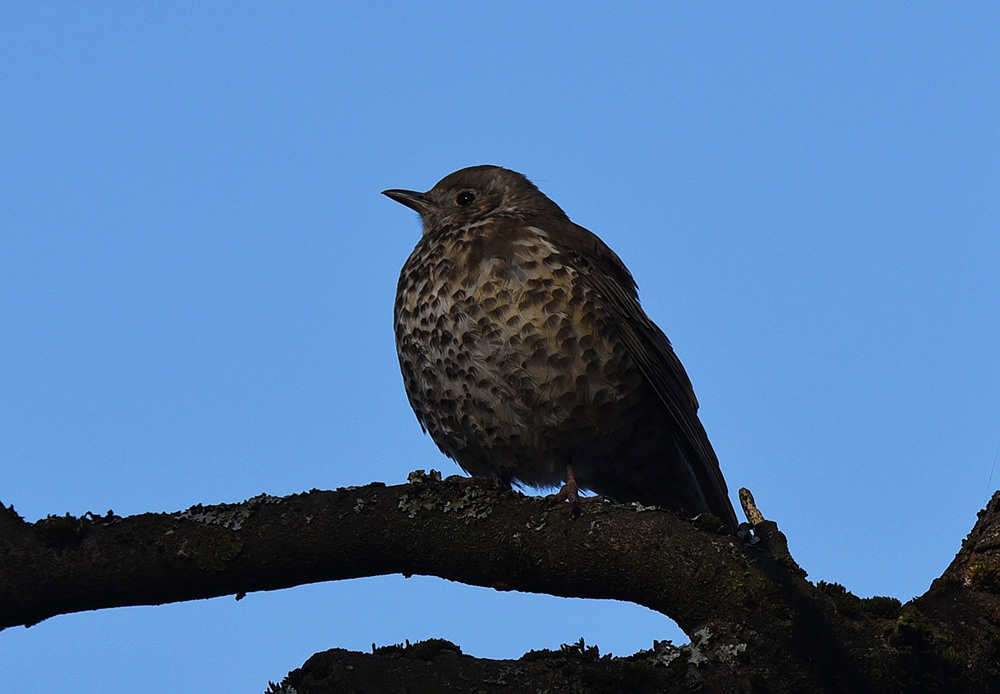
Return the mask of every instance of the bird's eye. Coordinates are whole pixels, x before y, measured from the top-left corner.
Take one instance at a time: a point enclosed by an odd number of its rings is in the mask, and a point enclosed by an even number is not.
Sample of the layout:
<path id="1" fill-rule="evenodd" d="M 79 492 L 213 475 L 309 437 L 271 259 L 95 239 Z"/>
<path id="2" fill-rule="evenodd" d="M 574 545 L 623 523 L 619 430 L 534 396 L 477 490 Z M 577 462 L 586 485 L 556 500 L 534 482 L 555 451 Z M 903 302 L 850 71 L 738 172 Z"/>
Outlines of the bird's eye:
<path id="1" fill-rule="evenodd" d="M 471 192 L 467 191 L 463 191 L 458 194 L 456 198 L 457 204 L 461 206 L 466 206 L 472 203 L 475 199 L 475 195 Z"/>

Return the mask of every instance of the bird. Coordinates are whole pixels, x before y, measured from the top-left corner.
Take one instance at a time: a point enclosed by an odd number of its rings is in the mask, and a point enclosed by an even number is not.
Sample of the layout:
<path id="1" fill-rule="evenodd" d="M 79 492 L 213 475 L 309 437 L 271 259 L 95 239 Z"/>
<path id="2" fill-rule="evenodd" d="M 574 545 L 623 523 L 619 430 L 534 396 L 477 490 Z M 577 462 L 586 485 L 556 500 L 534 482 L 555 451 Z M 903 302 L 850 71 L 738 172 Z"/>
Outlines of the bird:
<path id="1" fill-rule="evenodd" d="M 619 256 L 593 232 L 575 223 L 523 174 L 491 164 L 464 168 L 447 175 L 426 192 L 389 188 L 383 194 L 419 213 L 423 232 L 400 272 L 394 304 L 394 336 L 406 394 L 420 424 L 442 452 L 476 480 L 485 478 L 505 487 L 560 488 L 556 499 L 580 501 L 579 491 L 587 490 L 614 502 L 658 506 L 691 518 L 709 511 L 735 533 L 738 524 L 719 462 L 697 413 L 699 405 L 688 376 L 665 334 L 641 308 L 636 281 Z"/>

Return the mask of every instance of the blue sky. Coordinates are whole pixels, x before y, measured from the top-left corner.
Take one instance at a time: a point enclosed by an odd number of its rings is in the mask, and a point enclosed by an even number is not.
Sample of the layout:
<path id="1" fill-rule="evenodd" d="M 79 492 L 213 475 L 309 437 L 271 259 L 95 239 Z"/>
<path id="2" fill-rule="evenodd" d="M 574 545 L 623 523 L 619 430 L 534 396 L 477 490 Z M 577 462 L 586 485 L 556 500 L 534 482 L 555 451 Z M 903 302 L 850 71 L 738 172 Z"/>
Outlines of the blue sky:
<path id="1" fill-rule="evenodd" d="M 459 470 L 422 435 L 405 399 L 393 345 L 391 311 L 397 273 L 420 233 L 416 215 L 378 194 L 387 187 L 425 189 L 456 168 L 488 162 L 519 170 L 619 253 L 637 278 L 644 307 L 670 337 L 694 384 L 732 494 L 745 485 L 788 535 L 791 551 L 814 580 L 839 581 L 860 595 L 917 596 L 942 572 L 1000 479 L 1000 340 L 999 11 L 994 3 L 653 3 L 607 8 L 569 3 L 437 3 L 432 6 L 245 3 L 14 3 L 0 9 L 0 499 L 31 520 L 52 513 L 175 511 L 193 505 L 381 481 L 401 484 L 411 469 Z M 56 617 L 31 628 L 0 631 L 0 688 L 17 692 L 260 691 L 318 650 L 441 637 L 480 657 L 509 657 L 581 638 L 621 655 L 682 634 L 666 618 L 634 605 L 493 592 L 428 578 L 391 576 L 151 608 L 130 608 Z"/>

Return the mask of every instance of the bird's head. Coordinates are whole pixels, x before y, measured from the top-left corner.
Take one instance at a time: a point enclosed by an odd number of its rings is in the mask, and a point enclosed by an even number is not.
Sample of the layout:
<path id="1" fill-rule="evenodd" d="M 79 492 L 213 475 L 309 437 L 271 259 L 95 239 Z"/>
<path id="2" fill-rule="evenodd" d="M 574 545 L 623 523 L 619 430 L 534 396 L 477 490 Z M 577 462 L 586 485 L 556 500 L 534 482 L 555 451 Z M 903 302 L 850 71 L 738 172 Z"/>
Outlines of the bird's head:
<path id="1" fill-rule="evenodd" d="M 498 166 L 482 165 L 462 169 L 446 176 L 428 191 L 423 193 L 400 189 L 391 189 L 383 191 L 386 196 L 417 211 L 421 215 L 425 235 L 432 230 L 465 226 L 480 223 L 493 217 L 512 216 L 528 218 L 537 215 L 556 215 L 565 219 L 565 213 L 522 174 Z"/>

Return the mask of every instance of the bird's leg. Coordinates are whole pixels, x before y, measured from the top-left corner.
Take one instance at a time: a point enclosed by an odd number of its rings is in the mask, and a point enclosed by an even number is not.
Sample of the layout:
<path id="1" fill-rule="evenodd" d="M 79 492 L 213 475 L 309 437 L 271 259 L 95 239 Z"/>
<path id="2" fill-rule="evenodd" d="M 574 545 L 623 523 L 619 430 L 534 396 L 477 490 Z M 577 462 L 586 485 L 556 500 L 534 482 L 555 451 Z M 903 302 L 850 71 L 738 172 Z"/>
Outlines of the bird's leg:
<path id="1" fill-rule="evenodd" d="M 566 482 L 562 486 L 558 492 L 551 498 L 551 502 L 554 503 L 568 500 L 574 503 L 578 503 L 580 499 L 578 492 L 579 488 L 575 476 L 572 464 L 567 464 L 566 468 L 567 476 Z"/>
<path id="2" fill-rule="evenodd" d="M 566 464 L 566 483 L 561 487 L 552 501 L 554 502 L 561 501 L 569 501 L 575 504 L 580 503 L 580 486 L 576 482 L 576 475 L 573 474 L 573 463 Z"/>
<path id="3" fill-rule="evenodd" d="M 567 472 L 567 478 L 565 482 L 557 493 L 546 498 L 545 503 L 546 506 L 563 501 L 570 501 L 573 509 L 578 510 L 581 503 L 600 503 L 604 501 L 604 497 L 599 495 L 591 497 L 579 497 L 579 485 L 576 479 L 572 464 L 567 464 L 566 468 Z"/>

